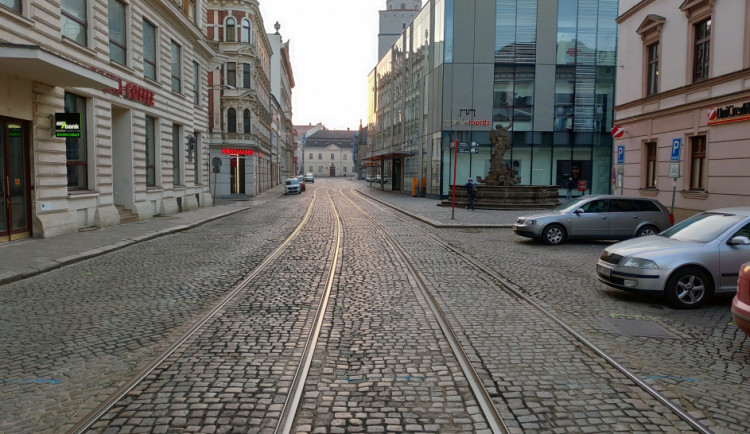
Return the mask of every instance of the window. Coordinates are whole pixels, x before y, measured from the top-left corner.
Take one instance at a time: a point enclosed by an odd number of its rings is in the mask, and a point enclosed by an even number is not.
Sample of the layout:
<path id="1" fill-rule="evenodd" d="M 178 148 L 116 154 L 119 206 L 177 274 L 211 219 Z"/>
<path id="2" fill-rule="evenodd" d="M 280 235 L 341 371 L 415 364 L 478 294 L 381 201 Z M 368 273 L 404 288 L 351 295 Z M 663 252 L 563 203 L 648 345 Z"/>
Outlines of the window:
<path id="1" fill-rule="evenodd" d="M 318 155 L 318 159 L 321 160 L 322 160 L 322 153 L 319 153 Z"/>
<path id="2" fill-rule="evenodd" d="M 330 154 L 330 159 L 333 160 L 335 159 L 335 154 L 333 153 Z"/>
<path id="3" fill-rule="evenodd" d="M 248 19 L 244 19 L 242 20 L 241 41 L 243 43 L 250 43 L 251 41 L 250 35 L 251 33 L 250 21 Z"/>
<path id="4" fill-rule="evenodd" d="M 251 133 L 251 113 L 249 109 L 245 109 L 243 113 L 243 131 L 246 135 Z"/>
<path id="5" fill-rule="evenodd" d="M 313 153 L 311 153 L 309 154 L 309 158 L 311 161 L 314 157 L 313 158 Z M 309 169 L 312 170 L 312 169 L 313 168 Z"/>
<path id="6" fill-rule="evenodd" d="M 0 0 L 0 6 L 4 6 L 18 13 L 21 13 L 21 1 L 19 0 Z"/>
<path id="7" fill-rule="evenodd" d="M 693 78 L 694 83 L 709 78 L 710 43 L 711 37 L 711 19 L 709 18 L 694 25 L 694 39 Z"/>
<path id="8" fill-rule="evenodd" d="M 235 42 L 236 36 L 236 21 L 234 18 L 230 17 L 226 19 L 226 29 L 225 42 Z"/>
<path id="9" fill-rule="evenodd" d="M 87 145 L 86 122 L 87 117 L 86 108 L 86 101 L 83 97 L 70 93 L 66 92 L 64 96 L 64 109 L 65 113 L 76 113 L 80 114 L 81 129 L 81 137 L 77 138 L 69 137 L 66 138 L 67 185 L 70 190 L 84 190 L 88 189 L 87 176 L 88 172 L 87 157 Z"/>
<path id="10" fill-rule="evenodd" d="M 244 63 L 242 64 L 243 68 L 243 87 L 247 89 L 251 89 L 251 71 L 250 66 L 252 66 L 248 63 Z"/>
<path id="11" fill-rule="evenodd" d="M 690 183 L 690 190 L 705 190 L 706 166 L 706 136 L 699 136 L 691 137 L 691 150 Z"/>
<path id="12" fill-rule="evenodd" d="M 344 153 L 343 156 L 343 161 L 346 161 L 348 158 L 348 154 Z"/>
<path id="13" fill-rule="evenodd" d="M 312 172 L 313 170 L 313 166 L 309 166 L 309 172 Z"/>
<path id="14" fill-rule="evenodd" d="M 200 101 L 200 66 L 197 62 L 193 62 L 193 84 L 194 96 L 193 101 L 195 105 L 199 105 Z"/>
<path id="15" fill-rule="evenodd" d="M 648 54 L 648 61 L 647 84 L 647 95 L 650 95 L 658 93 L 659 83 L 658 84 L 659 72 L 659 66 L 660 50 L 659 41 L 651 44 L 647 46 Z"/>
<path id="16" fill-rule="evenodd" d="M 645 188 L 649 188 L 651 189 L 656 188 L 656 178 L 657 150 L 656 142 L 645 142 L 646 154 L 646 177 Z"/>
<path id="17" fill-rule="evenodd" d="M 83 46 L 87 46 L 87 7 L 86 0 L 62 0 L 61 5 L 61 21 L 62 35 L 70 39 Z"/>
<path id="18" fill-rule="evenodd" d="M 322 172 L 323 168 L 323 166 L 318 166 L 318 171 L 319 173 Z"/>
<path id="19" fill-rule="evenodd" d="M 609 212 L 609 200 L 603 199 L 605 200 L 595 200 L 586 204 L 582 206 L 584 213 L 600 213 Z"/>
<path id="20" fill-rule="evenodd" d="M 230 62 L 226 64 L 226 81 L 227 85 L 236 87 L 237 83 L 236 76 L 236 63 L 232 62 Z"/>
<path id="21" fill-rule="evenodd" d="M 156 186 L 156 122 L 155 118 L 146 115 L 145 133 L 146 173 L 146 183 L 147 187 L 151 187 Z"/>
<path id="22" fill-rule="evenodd" d="M 234 108 L 229 108 L 227 111 L 227 131 L 231 133 L 235 133 L 237 132 L 237 128 L 236 111 Z"/>
<path id="23" fill-rule="evenodd" d="M 638 211 L 637 205 L 635 204 L 633 200 L 623 199 L 613 199 L 611 202 L 611 212 L 617 213 L 618 212 L 629 212 L 627 213 Z"/>
<path id="24" fill-rule="evenodd" d="M 156 30 L 155 26 L 144 19 L 143 24 L 143 61 L 144 75 L 145 77 L 155 81 L 157 80 L 156 55 L 157 52 L 156 47 Z"/>
<path id="25" fill-rule="evenodd" d="M 201 155 L 200 146 L 200 134 L 198 131 L 194 131 L 193 136 L 195 140 L 192 154 L 192 158 L 194 175 L 194 185 L 201 185 L 200 179 L 201 173 L 201 167 L 200 160 L 199 156 Z"/>
<path id="26" fill-rule="evenodd" d="M 195 24 L 197 24 L 197 9 L 195 0 L 183 0 L 183 10 L 185 15 L 189 20 Z"/>
<path id="27" fill-rule="evenodd" d="M 346 173 L 347 172 L 347 168 L 345 165 L 343 168 L 343 172 Z"/>
<path id="28" fill-rule="evenodd" d="M 111 60 L 122 65 L 126 65 L 126 52 L 127 48 L 126 33 L 126 27 L 125 4 L 119 0 L 109 0 L 108 5 L 109 46 L 109 55 Z"/>
<path id="29" fill-rule="evenodd" d="M 175 92 L 181 92 L 181 47 L 173 41 L 171 43 L 171 78 L 172 90 Z"/>
<path id="30" fill-rule="evenodd" d="M 181 176 L 180 153 L 179 149 L 180 141 L 180 126 L 176 124 L 173 124 L 172 129 L 172 147 L 173 169 L 173 185 L 180 185 Z"/>

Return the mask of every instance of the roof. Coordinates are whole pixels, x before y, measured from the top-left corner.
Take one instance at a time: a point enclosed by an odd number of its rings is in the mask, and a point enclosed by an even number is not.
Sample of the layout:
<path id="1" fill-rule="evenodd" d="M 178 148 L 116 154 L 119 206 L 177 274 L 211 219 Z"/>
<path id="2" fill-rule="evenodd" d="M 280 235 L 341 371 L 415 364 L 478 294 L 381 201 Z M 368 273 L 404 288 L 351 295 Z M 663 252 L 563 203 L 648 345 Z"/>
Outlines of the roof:
<path id="1" fill-rule="evenodd" d="M 314 133 L 306 138 L 305 148 L 314 147 L 327 147 L 332 145 L 337 146 L 342 148 L 347 147 L 352 147 L 354 144 L 354 139 L 355 135 L 358 135 L 358 130 L 321 130 Z"/>

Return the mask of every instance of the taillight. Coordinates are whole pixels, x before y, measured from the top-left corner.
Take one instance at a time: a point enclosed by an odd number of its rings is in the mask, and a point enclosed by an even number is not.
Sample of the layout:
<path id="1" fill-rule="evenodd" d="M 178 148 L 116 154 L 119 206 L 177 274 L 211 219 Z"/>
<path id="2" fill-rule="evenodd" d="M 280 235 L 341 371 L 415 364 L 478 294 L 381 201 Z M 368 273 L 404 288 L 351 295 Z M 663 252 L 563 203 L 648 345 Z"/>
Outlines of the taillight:
<path id="1" fill-rule="evenodd" d="M 671 212 L 669 215 L 670 225 L 674 225 L 674 216 Z"/>

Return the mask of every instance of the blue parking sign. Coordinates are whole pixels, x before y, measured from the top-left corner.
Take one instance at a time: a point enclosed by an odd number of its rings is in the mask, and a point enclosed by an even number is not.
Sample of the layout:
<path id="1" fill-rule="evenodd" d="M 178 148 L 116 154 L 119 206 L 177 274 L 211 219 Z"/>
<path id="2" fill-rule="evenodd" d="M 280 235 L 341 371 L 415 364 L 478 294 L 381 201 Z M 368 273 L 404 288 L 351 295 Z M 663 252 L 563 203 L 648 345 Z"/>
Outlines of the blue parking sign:
<path id="1" fill-rule="evenodd" d="M 624 164 L 625 158 L 625 148 L 622 144 L 617 147 L 617 164 L 621 164 L 620 165 Z"/>
<path id="2" fill-rule="evenodd" d="M 672 142 L 671 153 L 671 161 L 675 162 L 679 162 L 680 160 L 681 148 L 681 138 L 674 138 Z"/>

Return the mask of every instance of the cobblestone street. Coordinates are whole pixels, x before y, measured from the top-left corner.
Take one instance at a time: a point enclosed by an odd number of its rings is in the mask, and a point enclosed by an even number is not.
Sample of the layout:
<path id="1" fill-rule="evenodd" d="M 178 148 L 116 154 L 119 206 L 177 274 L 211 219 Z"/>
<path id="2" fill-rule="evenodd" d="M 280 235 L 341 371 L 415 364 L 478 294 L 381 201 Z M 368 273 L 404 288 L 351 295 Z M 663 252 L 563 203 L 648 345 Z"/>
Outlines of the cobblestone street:
<path id="1" fill-rule="evenodd" d="M 593 265 L 607 242 L 575 242 L 551 247 L 514 235 L 508 227 L 524 211 L 464 210 L 437 207 L 438 201 L 381 191 L 362 181 L 321 178 L 300 195 L 266 194 L 262 206 L 249 206 L 237 212 L 54 269 L 0 285 L 0 433 L 63 432 L 71 429 L 167 350 L 204 317 L 208 320 L 90 426 L 91 432 L 275 432 L 294 389 L 293 381 L 325 290 L 329 267 L 333 266 L 330 295 L 292 428 L 292 432 L 491 432 L 489 421 L 433 311 L 441 311 L 510 432 L 690 432 L 694 427 L 521 297 L 503 290 L 481 267 L 495 274 L 508 286 L 533 300 L 711 431 L 723 433 L 750 432 L 750 398 L 741 394 L 750 382 L 750 341 L 732 322 L 729 297 L 721 297 L 700 310 L 675 310 L 656 298 L 616 291 L 598 284 Z M 36 246 L 47 240 L 36 240 L 0 249 L 3 259 Z M 231 299 L 225 299 L 255 269 L 260 271 Z M 288 245 L 268 264 L 263 261 L 292 234 Z M 218 303 L 228 302 L 208 318 Z"/>

